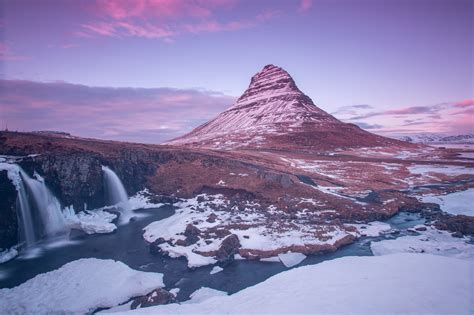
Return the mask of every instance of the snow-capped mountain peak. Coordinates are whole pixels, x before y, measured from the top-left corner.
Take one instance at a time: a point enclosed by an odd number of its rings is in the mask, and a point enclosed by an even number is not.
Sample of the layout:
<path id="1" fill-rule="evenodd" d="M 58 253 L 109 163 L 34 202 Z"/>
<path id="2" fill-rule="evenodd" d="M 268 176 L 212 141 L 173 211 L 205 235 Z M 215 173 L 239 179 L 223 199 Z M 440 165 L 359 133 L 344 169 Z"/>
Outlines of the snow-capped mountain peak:
<path id="1" fill-rule="evenodd" d="M 165 143 L 175 145 L 185 145 L 223 149 L 229 149 L 251 147 L 302 147 L 309 148 L 337 147 L 344 145 L 350 146 L 351 138 L 363 134 L 360 141 L 355 141 L 357 147 L 362 145 L 358 142 L 377 145 L 393 141 L 364 131 L 354 125 L 343 123 L 316 106 L 309 97 L 299 90 L 295 82 L 288 72 L 281 68 L 273 65 L 266 65 L 263 69 L 252 77 L 249 86 L 239 99 L 228 109 L 210 121 L 198 127 L 188 134 Z"/>

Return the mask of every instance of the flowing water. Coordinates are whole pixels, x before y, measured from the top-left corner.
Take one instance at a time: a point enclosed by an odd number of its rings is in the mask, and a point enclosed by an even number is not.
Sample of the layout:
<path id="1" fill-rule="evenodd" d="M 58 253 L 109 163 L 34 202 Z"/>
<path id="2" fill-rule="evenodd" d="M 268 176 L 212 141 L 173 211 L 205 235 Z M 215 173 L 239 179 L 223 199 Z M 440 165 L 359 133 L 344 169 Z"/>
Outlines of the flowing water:
<path id="1" fill-rule="evenodd" d="M 104 174 L 104 180 L 106 195 L 106 199 L 109 205 L 115 205 L 119 204 L 122 205 L 126 205 L 128 201 L 128 196 L 126 191 L 120 179 L 116 174 L 116 173 L 106 166 L 102 166 L 102 170 Z"/>
<path id="2" fill-rule="evenodd" d="M 31 177 L 18 166 L 18 183 L 17 188 L 18 192 L 17 203 L 17 211 L 19 218 L 20 239 L 25 242 L 26 248 L 32 248 L 40 239 L 45 238 L 53 237 L 67 230 L 64 218 L 61 211 L 61 207 L 58 200 L 47 187 L 42 177 L 35 173 L 35 178 Z"/>
<path id="3" fill-rule="evenodd" d="M 143 228 L 152 222 L 168 217 L 174 213 L 174 208 L 170 206 L 165 206 L 158 209 L 139 210 L 138 213 L 149 214 L 120 227 L 113 233 L 101 235 L 86 235 L 78 233 L 70 235 L 71 243 L 61 247 L 46 248 L 43 255 L 29 259 L 17 258 L 0 266 L 0 288 L 10 288 L 18 285 L 39 274 L 59 268 L 68 262 L 82 258 L 95 258 L 120 260 L 135 270 L 163 273 L 166 289 L 181 288 L 177 298 L 181 301 L 187 300 L 190 294 L 201 287 L 208 287 L 227 292 L 231 294 L 263 281 L 272 276 L 288 269 L 282 263 L 237 260 L 226 266 L 223 271 L 210 275 L 213 266 L 206 266 L 192 270 L 188 269 L 186 259 L 182 258 L 174 259 L 162 254 L 151 254 L 148 245 L 142 238 Z M 350 245 L 342 247 L 336 252 L 309 256 L 298 266 L 314 264 L 344 256 L 365 256 L 372 255 L 369 241 L 381 238 L 363 238 Z M 417 214 L 400 213 L 388 221 L 395 228 L 404 229 L 424 222 Z"/>

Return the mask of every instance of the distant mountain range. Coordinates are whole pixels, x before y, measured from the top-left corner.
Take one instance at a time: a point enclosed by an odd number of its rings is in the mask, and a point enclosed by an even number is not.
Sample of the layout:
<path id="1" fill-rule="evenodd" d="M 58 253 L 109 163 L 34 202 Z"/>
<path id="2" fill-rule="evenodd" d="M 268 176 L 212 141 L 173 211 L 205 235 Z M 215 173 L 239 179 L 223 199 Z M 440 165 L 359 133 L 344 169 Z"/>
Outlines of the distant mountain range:
<path id="1" fill-rule="evenodd" d="M 430 134 L 414 134 L 416 135 L 403 136 L 397 137 L 397 139 L 413 143 L 436 144 L 474 144 L 474 134 L 454 135 Z"/>

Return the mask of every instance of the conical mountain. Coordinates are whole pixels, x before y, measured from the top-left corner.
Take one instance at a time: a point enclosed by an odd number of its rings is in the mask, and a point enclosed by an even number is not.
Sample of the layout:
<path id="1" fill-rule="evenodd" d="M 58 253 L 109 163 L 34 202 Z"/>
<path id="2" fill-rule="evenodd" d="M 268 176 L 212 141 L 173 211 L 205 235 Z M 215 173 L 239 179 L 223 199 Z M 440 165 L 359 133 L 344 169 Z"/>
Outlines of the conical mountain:
<path id="1" fill-rule="evenodd" d="M 286 149 L 319 150 L 354 147 L 368 147 L 400 144 L 400 142 L 373 134 L 363 130 L 355 125 L 344 123 L 317 107 L 309 97 L 299 90 L 291 76 L 283 69 L 273 65 L 267 65 L 262 70 L 252 77 L 249 87 L 236 102 L 235 104 L 212 120 L 196 128 L 188 134 L 169 141 L 165 144 L 221 149 Z"/>

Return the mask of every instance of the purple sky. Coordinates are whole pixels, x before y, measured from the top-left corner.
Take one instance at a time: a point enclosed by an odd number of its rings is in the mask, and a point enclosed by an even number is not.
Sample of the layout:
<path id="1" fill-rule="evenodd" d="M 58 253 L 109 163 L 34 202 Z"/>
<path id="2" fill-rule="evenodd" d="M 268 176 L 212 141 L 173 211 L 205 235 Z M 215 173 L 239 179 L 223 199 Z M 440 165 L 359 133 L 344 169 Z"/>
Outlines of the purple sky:
<path id="1" fill-rule="evenodd" d="M 460 133 L 473 132 L 473 2 L 469 0 L 386 0 L 264 1 L 210 0 L 126 0 L 122 1 L 66 0 L 3 0 L 0 5 L 0 123 L 12 129 L 25 130 L 54 129 L 83 136 L 149 142 L 160 142 L 188 131 L 228 107 L 247 88 L 251 76 L 269 62 L 282 67 L 293 76 L 301 90 L 310 96 L 318 106 L 344 120 L 356 123 L 369 130 L 383 134 L 427 132 Z"/>

